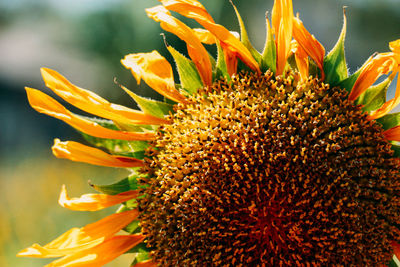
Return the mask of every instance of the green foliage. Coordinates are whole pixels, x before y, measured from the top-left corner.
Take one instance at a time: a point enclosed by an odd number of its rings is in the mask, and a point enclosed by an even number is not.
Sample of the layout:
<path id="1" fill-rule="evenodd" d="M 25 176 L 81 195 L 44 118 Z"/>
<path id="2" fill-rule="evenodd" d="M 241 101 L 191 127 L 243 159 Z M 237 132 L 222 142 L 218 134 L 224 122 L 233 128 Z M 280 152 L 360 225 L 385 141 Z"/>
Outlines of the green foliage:
<path id="1" fill-rule="evenodd" d="M 196 93 L 199 89 L 203 87 L 203 83 L 195 65 L 191 60 L 187 58 L 177 51 L 171 46 L 168 45 L 167 48 L 173 57 L 175 61 L 180 79 L 181 86 L 185 90 L 190 94 Z"/>
<path id="2" fill-rule="evenodd" d="M 140 262 L 150 259 L 150 254 L 149 256 L 150 249 L 145 246 L 147 245 L 143 242 L 142 242 L 127 252 L 128 253 L 134 253 L 134 257 L 135 257 L 131 265 L 132 266 Z"/>
<path id="3" fill-rule="evenodd" d="M 222 48 L 218 41 L 216 44 L 217 46 L 218 51 L 218 55 L 217 59 L 216 68 L 215 79 L 219 79 L 223 77 L 230 81 L 230 75 L 228 74 L 227 65 L 225 59 L 224 53 Z"/>
<path id="4" fill-rule="evenodd" d="M 363 68 L 360 68 L 354 73 L 350 76 L 342 81 L 338 84 L 336 85 L 339 86 L 339 87 L 344 89 L 350 93 L 356 81 L 361 73 L 361 69 Z"/>
<path id="5" fill-rule="evenodd" d="M 385 130 L 392 128 L 396 126 L 400 125 L 400 112 L 398 113 L 396 113 L 388 114 L 376 120 L 379 124 L 380 123 Z"/>
<path id="6" fill-rule="evenodd" d="M 89 184 L 97 191 L 106 194 L 113 195 L 132 190 L 136 190 L 142 187 L 141 186 L 138 182 L 137 179 L 139 178 L 137 174 L 134 174 L 130 176 L 115 183 L 108 185 L 101 185 Z"/>
<path id="7" fill-rule="evenodd" d="M 359 104 L 363 105 L 363 110 L 367 112 L 375 110 L 381 107 L 386 101 L 386 96 L 387 90 L 392 80 L 388 78 L 382 82 L 378 85 L 372 86 L 369 88 L 358 97 L 355 104 Z"/>
<path id="8" fill-rule="evenodd" d="M 168 113 L 173 112 L 173 107 L 172 105 L 167 103 L 154 100 L 139 96 L 121 85 L 120 85 L 134 100 L 138 105 L 143 112 L 159 118 L 164 118 L 164 116 L 170 114 Z"/>
<path id="9" fill-rule="evenodd" d="M 253 57 L 257 62 L 260 65 L 262 61 L 262 59 L 261 55 L 252 45 L 249 39 L 248 34 L 241 16 L 237 9 L 235 5 L 231 2 L 232 6 L 233 6 L 239 23 L 240 29 L 240 31 L 241 41 L 244 45 L 249 51 Z"/>
<path id="10" fill-rule="evenodd" d="M 340 82 L 348 77 L 348 73 L 347 68 L 345 56 L 344 45 L 345 38 L 346 32 L 346 18 L 344 14 L 344 21 L 342 30 L 338 40 L 336 44 L 332 50 L 328 54 L 324 59 L 324 71 L 326 76 L 324 80 L 332 86 L 337 86 Z"/>
<path id="11" fill-rule="evenodd" d="M 273 72 L 275 73 L 276 71 L 276 46 L 273 35 L 272 30 L 269 24 L 268 19 L 267 21 L 267 32 L 266 36 L 267 36 L 264 49 L 262 54 L 261 69 L 263 71 L 265 71 L 269 69 Z"/>

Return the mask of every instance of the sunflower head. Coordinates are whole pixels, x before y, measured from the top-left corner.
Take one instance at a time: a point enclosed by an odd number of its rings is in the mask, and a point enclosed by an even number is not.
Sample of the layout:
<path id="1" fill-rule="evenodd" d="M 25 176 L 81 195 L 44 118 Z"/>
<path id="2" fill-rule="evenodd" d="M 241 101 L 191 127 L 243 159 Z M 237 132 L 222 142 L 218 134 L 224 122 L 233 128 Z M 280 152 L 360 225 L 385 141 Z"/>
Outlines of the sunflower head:
<path id="1" fill-rule="evenodd" d="M 179 84 L 175 82 L 171 65 L 157 51 L 127 55 L 122 61 L 139 83 L 142 78 L 148 85 L 169 100 L 163 102 L 146 99 L 121 86 L 138 104 L 141 111 L 113 104 L 89 91 L 75 86 L 55 71 L 43 68 L 42 73 L 47 86 L 64 99 L 77 107 L 105 119 L 93 119 L 74 114 L 53 99 L 37 90 L 26 88 L 31 106 L 41 112 L 65 121 L 82 133 L 88 142 L 102 150 L 71 141 L 63 142 L 56 140 L 53 151 L 57 157 L 105 166 L 129 168 L 132 175 L 112 185 L 91 185 L 102 194 L 86 194 L 79 198 L 69 198 L 64 187 L 59 201 L 62 206 L 76 210 L 96 210 L 122 203 L 117 213 L 82 228 L 74 228 L 45 246 L 34 245 L 20 252 L 20 256 L 63 257 L 53 262 L 53 266 L 72 266 L 101 265 L 126 252 L 135 253 L 134 266 L 289 266 L 296 265 L 375 266 L 389 263 L 394 254 L 399 255 L 400 229 L 400 168 L 399 164 L 400 114 L 388 114 L 400 101 L 399 84 L 394 98 L 386 102 L 386 90 L 400 68 L 400 40 L 389 43 L 390 52 L 378 53 L 370 57 L 357 72 L 348 74 L 344 52 L 346 17 L 337 43 L 328 54 L 316 38 L 307 31 L 299 17 L 293 16 L 292 0 L 276 0 L 272 10 L 271 23 L 267 17 L 267 36 L 264 49 L 261 54 L 250 43 L 242 18 L 234 5 L 241 30 L 240 34 L 231 32 L 213 20 L 202 4 L 195 0 L 160 0 L 161 5 L 146 10 L 148 16 L 158 22 L 164 30 L 173 33 L 186 42 L 188 58 L 167 44 L 168 49 L 175 61 L 180 79 Z M 203 28 L 193 30 L 172 15 L 176 12 L 199 23 Z M 216 45 L 218 53 L 216 59 L 209 55 L 204 45 Z M 375 84 L 382 75 L 387 78 L 381 83 Z M 127 235 L 115 235 L 123 228 Z"/>

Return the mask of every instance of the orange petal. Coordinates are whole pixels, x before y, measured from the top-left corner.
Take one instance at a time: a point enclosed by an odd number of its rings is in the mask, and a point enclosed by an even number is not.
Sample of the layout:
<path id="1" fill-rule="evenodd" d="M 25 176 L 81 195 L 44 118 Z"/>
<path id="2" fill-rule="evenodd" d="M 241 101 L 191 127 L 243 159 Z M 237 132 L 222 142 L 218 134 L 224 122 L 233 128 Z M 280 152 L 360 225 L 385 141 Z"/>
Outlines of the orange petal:
<path id="1" fill-rule="evenodd" d="M 140 243 L 144 240 L 145 236 L 138 234 L 133 235 L 129 235 L 115 236 L 96 246 L 92 248 L 80 251 L 76 251 L 76 253 L 68 255 L 51 263 L 45 266 L 50 267 L 62 266 L 65 267 L 95 267 L 102 266 L 123 254 L 130 249 L 134 247 Z"/>
<path id="2" fill-rule="evenodd" d="M 30 247 L 19 252 L 16 256 L 23 257 L 35 257 L 40 258 L 59 257 L 74 253 L 87 249 L 92 248 L 102 243 L 106 239 L 114 235 L 135 219 L 136 219 L 139 213 L 137 210 L 130 210 L 125 212 L 112 214 L 94 223 L 85 226 L 81 228 L 73 228 L 63 234 L 51 242 L 42 247 L 38 244 L 34 244 Z"/>
<path id="3" fill-rule="evenodd" d="M 135 190 L 128 191 L 116 195 L 98 194 L 85 194 L 78 198 L 69 198 L 66 189 L 65 185 L 63 185 L 59 198 L 59 203 L 62 207 L 67 208 L 72 210 L 85 211 L 96 211 L 127 201 L 137 197 L 139 193 Z"/>
<path id="4" fill-rule="evenodd" d="M 160 22 L 160 26 L 165 30 L 174 34 L 186 42 L 188 50 L 189 55 L 195 64 L 198 70 L 204 84 L 207 85 L 212 85 L 212 67 L 210 59 L 207 51 L 204 47 L 201 42 L 197 37 L 195 33 L 190 28 L 180 21 L 172 16 L 170 14 L 168 10 L 162 6 L 157 6 L 152 8 L 146 9 L 148 16 L 158 22 Z"/>
<path id="5" fill-rule="evenodd" d="M 99 149 L 87 146 L 76 142 L 70 141 L 61 142 L 59 139 L 55 139 L 52 149 L 54 155 L 59 158 L 63 158 L 79 162 L 83 162 L 91 164 L 96 165 L 111 167 L 119 167 L 124 168 L 139 167 L 144 165 L 143 161 L 133 158 L 108 154 Z"/>
<path id="6" fill-rule="evenodd" d="M 294 40 L 292 43 L 292 50 L 294 53 L 297 66 L 300 73 L 300 76 L 302 80 L 304 80 L 308 79 L 309 75 L 309 62 L 307 53 L 304 50 L 301 46 L 299 46 L 298 42 Z"/>
<path id="7" fill-rule="evenodd" d="M 238 38 L 237 38 L 223 26 L 215 23 L 214 22 L 211 17 L 205 9 L 197 1 L 181 0 L 160 0 L 165 7 L 169 10 L 177 12 L 182 15 L 189 18 L 194 19 L 201 25 L 210 32 L 220 41 L 223 48 L 229 48 L 228 53 L 234 52 L 245 64 L 255 71 L 260 72 L 258 64 L 252 56 L 250 52 L 241 42 Z"/>
<path id="8" fill-rule="evenodd" d="M 367 61 L 362 67 L 361 72 L 354 85 L 350 93 L 348 99 L 353 102 L 356 99 L 372 85 L 373 85 L 378 78 L 382 75 L 387 74 L 397 68 L 398 63 L 396 62 L 395 55 L 392 51 L 387 53 L 383 53 L 379 54 L 374 57 L 370 57 Z"/>
<path id="9" fill-rule="evenodd" d="M 174 81 L 173 76 L 173 72 L 171 66 L 165 58 L 160 55 L 157 51 L 154 51 L 150 53 L 145 53 L 131 54 L 127 55 L 121 62 L 125 67 L 131 70 L 133 75 L 139 84 L 142 78 L 150 87 L 162 95 L 174 101 L 179 102 L 184 102 L 186 98 L 176 90 Z"/>
<path id="10" fill-rule="evenodd" d="M 302 48 L 308 56 L 310 56 L 315 62 L 321 71 L 322 75 L 322 79 L 324 77 L 323 63 L 325 54 L 325 50 L 321 43 L 317 41 L 315 37 L 308 32 L 299 18 L 293 18 L 293 36 L 294 38 Z"/>
<path id="11" fill-rule="evenodd" d="M 384 137 L 388 140 L 393 141 L 400 141 L 400 125 L 398 126 L 396 126 L 383 132 Z"/>
<path id="12" fill-rule="evenodd" d="M 400 244 L 397 244 L 399 243 L 393 241 L 391 244 L 392 246 L 394 255 L 399 259 L 400 259 Z"/>
<path id="13" fill-rule="evenodd" d="M 76 86 L 71 83 L 64 77 L 55 71 L 47 68 L 42 68 L 41 73 L 47 87 L 48 87 L 59 96 L 69 103 L 87 112 L 97 116 L 128 124 L 162 124 L 167 123 L 167 120 L 161 119 L 151 115 L 119 105 L 111 103 L 94 93 L 90 91 Z"/>
<path id="14" fill-rule="evenodd" d="M 135 264 L 133 267 L 156 267 L 157 265 L 156 263 L 151 260 L 145 260 L 147 261 L 140 262 Z"/>
<path id="15" fill-rule="evenodd" d="M 74 114 L 68 110 L 58 102 L 51 97 L 38 90 L 30 88 L 25 88 L 27 93 L 28 99 L 31 106 L 37 111 L 56 118 L 61 120 L 67 123 L 78 130 L 85 133 L 96 137 L 105 138 L 127 140 L 151 140 L 155 138 L 155 133 L 143 133 L 120 131 L 113 130 L 103 127 L 97 123 L 83 118 L 83 117 Z"/>
<path id="16" fill-rule="evenodd" d="M 290 53 L 290 46 L 292 38 L 293 24 L 293 9 L 292 0 L 275 0 L 275 2 L 272 11 L 272 26 L 274 30 L 275 34 L 276 47 L 277 51 L 277 76 L 283 73 L 288 57 Z"/>

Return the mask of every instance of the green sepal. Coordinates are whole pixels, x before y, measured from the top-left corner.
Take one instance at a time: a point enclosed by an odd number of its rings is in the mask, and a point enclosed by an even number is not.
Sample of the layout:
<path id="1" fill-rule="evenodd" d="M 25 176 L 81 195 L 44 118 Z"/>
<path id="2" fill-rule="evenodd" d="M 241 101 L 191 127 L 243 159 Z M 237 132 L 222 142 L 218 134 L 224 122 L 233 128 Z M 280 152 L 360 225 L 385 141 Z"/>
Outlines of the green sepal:
<path id="1" fill-rule="evenodd" d="M 400 266 L 400 262 L 397 258 L 396 255 L 393 255 L 393 257 L 390 262 L 389 261 L 388 267 L 398 267 Z"/>
<path id="2" fill-rule="evenodd" d="M 229 81 L 231 80 L 229 73 L 228 75 L 227 65 L 225 59 L 224 53 L 222 48 L 219 42 L 216 43 L 217 47 L 218 55 L 217 59 L 216 68 L 215 79 L 219 79 L 222 77 Z"/>
<path id="3" fill-rule="evenodd" d="M 147 248 L 145 243 L 143 242 L 142 242 L 127 252 L 125 253 L 133 253 L 134 255 L 134 259 L 131 265 L 133 267 L 138 263 L 145 261 L 149 259 L 150 259 L 150 253 L 149 255 L 150 250 L 151 249 Z"/>
<path id="4" fill-rule="evenodd" d="M 130 234 L 133 234 L 140 233 L 141 229 L 140 224 L 139 226 L 140 222 L 139 220 L 134 220 L 134 221 L 127 225 L 123 230 Z"/>
<path id="5" fill-rule="evenodd" d="M 269 69 L 274 73 L 276 73 L 276 46 L 271 27 L 268 18 L 266 18 L 266 25 L 267 31 L 266 36 L 267 36 L 264 49 L 262 54 L 261 69 L 262 71 L 266 71 Z"/>
<path id="6" fill-rule="evenodd" d="M 195 64 L 191 60 L 187 58 L 177 51 L 171 46 L 168 45 L 167 48 L 173 57 L 175 61 L 180 80 L 181 85 L 183 89 L 187 91 L 191 95 L 195 93 L 204 86 Z"/>
<path id="7" fill-rule="evenodd" d="M 143 151 L 148 147 L 148 143 L 145 141 L 130 141 L 115 139 L 110 139 L 95 137 L 92 136 L 79 131 L 80 133 L 87 142 L 97 147 L 105 148 L 107 150 L 111 153 L 115 154 L 124 155 L 124 153 L 131 153 Z M 93 118 L 89 117 L 81 116 L 82 117 L 93 122 L 95 122 L 105 128 L 115 130 L 121 130 L 121 128 L 119 127 L 112 121 L 104 119 Z M 140 152 L 137 156 L 141 156 Z"/>
<path id="8" fill-rule="evenodd" d="M 356 81 L 361 73 L 362 67 L 361 68 L 357 70 L 357 71 L 347 78 L 340 82 L 337 86 L 343 89 L 344 89 L 350 93 Z"/>
<path id="9" fill-rule="evenodd" d="M 383 129 L 387 130 L 397 126 L 400 125 L 400 112 L 396 113 L 387 114 L 384 116 L 375 120 L 381 125 Z"/>
<path id="10" fill-rule="evenodd" d="M 110 195 L 114 195 L 132 190 L 136 190 L 143 187 L 144 186 L 141 186 L 137 180 L 139 178 L 138 175 L 134 174 L 115 183 L 108 185 L 101 185 L 89 184 L 97 191 L 106 194 Z"/>
<path id="11" fill-rule="evenodd" d="M 400 145 L 392 144 L 391 148 L 394 152 L 393 157 L 400 157 Z"/>
<path id="12" fill-rule="evenodd" d="M 330 84 L 332 86 L 337 86 L 340 82 L 348 77 L 348 73 L 346 61 L 345 56 L 344 43 L 345 39 L 347 22 L 346 17 L 344 11 L 344 20 L 342 30 L 338 40 L 336 44 L 332 50 L 328 54 L 324 59 L 324 63 L 323 67 L 325 74 L 325 82 Z"/>
<path id="13" fill-rule="evenodd" d="M 381 107 L 386 101 L 386 96 L 387 90 L 391 82 L 391 79 L 387 78 L 382 82 L 377 85 L 369 87 L 369 88 L 358 97 L 355 103 L 363 105 L 363 110 L 367 112 L 375 110 Z"/>
<path id="14" fill-rule="evenodd" d="M 261 65 L 262 60 L 262 56 L 261 55 L 252 45 L 249 39 L 248 34 L 241 16 L 236 7 L 233 3 L 234 2 L 230 1 L 234 9 L 239 23 L 240 29 L 240 33 L 241 41 L 243 44 L 249 51 L 255 60 L 257 61 L 258 65 Z"/>
<path id="15" fill-rule="evenodd" d="M 129 95 L 133 98 L 140 108 L 144 113 L 152 115 L 159 118 L 164 118 L 164 116 L 170 114 L 168 113 L 173 112 L 173 106 L 167 103 L 158 101 L 140 96 L 130 91 Z"/>

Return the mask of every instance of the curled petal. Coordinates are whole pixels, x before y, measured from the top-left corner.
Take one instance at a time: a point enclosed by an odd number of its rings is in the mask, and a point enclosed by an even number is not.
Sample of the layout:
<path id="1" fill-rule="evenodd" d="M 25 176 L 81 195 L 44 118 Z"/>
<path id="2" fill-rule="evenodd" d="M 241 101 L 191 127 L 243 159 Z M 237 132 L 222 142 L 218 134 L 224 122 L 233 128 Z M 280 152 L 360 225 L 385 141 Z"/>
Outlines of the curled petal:
<path id="1" fill-rule="evenodd" d="M 194 27 L 193 32 L 196 36 L 202 43 L 211 45 L 216 43 L 216 39 L 214 35 L 209 32 L 208 30 L 200 28 L 195 28 Z"/>
<path id="2" fill-rule="evenodd" d="M 73 210 L 84 211 L 95 211 L 99 210 L 121 203 L 137 197 L 139 193 L 135 190 L 128 191 L 116 195 L 98 194 L 85 194 L 78 198 L 69 198 L 66 189 L 65 185 L 63 185 L 59 198 L 59 204 L 63 207 Z"/>
<path id="3" fill-rule="evenodd" d="M 119 105 L 111 103 L 94 93 L 90 91 L 76 86 L 71 83 L 64 77 L 55 71 L 47 68 L 42 68 L 41 73 L 47 87 L 49 87 L 55 93 L 69 103 L 87 112 L 97 116 L 128 124 L 163 124 L 168 122 L 164 119 L 161 119 L 148 114 Z"/>
<path id="4" fill-rule="evenodd" d="M 299 18 L 293 18 L 293 37 L 305 52 L 309 56 L 313 59 L 321 71 L 323 77 L 324 76 L 323 63 L 325 54 L 325 50 L 321 43 L 317 41 L 315 37 L 306 30 L 303 24 Z"/>
<path id="5" fill-rule="evenodd" d="M 75 252 L 74 254 L 70 254 L 47 265 L 47 267 L 55 267 L 59 266 L 68 267 L 91 267 L 102 266 L 123 254 L 130 249 L 141 243 L 144 239 L 146 237 L 140 234 L 136 234 L 134 235 L 129 235 L 115 236 L 96 246 L 92 248 Z"/>
<path id="6" fill-rule="evenodd" d="M 348 99 L 353 102 L 356 99 L 372 85 L 373 85 L 378 78 L 382 75 L 387 74 L 392 71 L 396 68 L 398 64 L 396 60 L 395 55 L 392 51 L 387 53 L 383 53 L 379 54 L 374 57 L 370 57 L 367 61 L 362 67 L 361 72 L 356 81 L 350 93 Z"/>
<path id="7" fill-rule="evenodd" d="M 272 27 L 274 31 L 275 35 L 276 46 L 277 52 L 277 76 L 283 73 L 288 57 L 290 53 L 290 47 L 292 38 L 293 26 L 293 9 L 292 0 L 276 0 L 273 7 L 272 12 Z"/>
<path id="8" fill-rule="evenodd" d="M 215 44 L 217 40 L 214 35 L 207 30 L 205 29 L 199 28 L 195 28 L 194 27 L 193 32 L 200 41 L 205 44 Z M 230 33 L 236 37 L 238 39 L 240 38 L 240 34 L 239 33 L 234 31 L 230 31 Z"/>
<path id="9" fill-rule="evenodd" d="M 195 20 L 206 29 L 210 32 L 220 41 L 222 46 L 224 49 L 229 48 L 228 53 L 234 52 L 245 64 L 255 71 L 260 72 L 260 69 L 256 60 L 252 56 L 249 50 L 242 44 L 238 38 L 237 38 L 223 26 L 215 23 L 211 17 L 206 10 L 202 7 L 198 1 L 180 0 L 160 0 L 165 7 L 169 10 L 175 11 L 184 16 Z"/>
<path id="10" fill-rule="evenodd" d="M 292 50 L 295 56 L 296 63 L 302 80 L 306 80 L 308 78 L 309 74 L 309 63 L 308 56 L 304 49 L 300 46 L 299 46 L 298 42 L 294 40 L 294 42 L 292 42 Z"/>
<path id="11" fill-rule="evenodd" d="M 151 140 L 155 138 L 155 133 L 139 133 L 135 132 L 119 131 L 113 130 L 103 127 L 97 123 L 84 118 L 80 116 L 74 114 L 68 110 L 58 102 L 51 97 L 38 90 L 30 88 L 25 88 L 27 93 L 28 99 L 31 106 L 37 111 L 56 118 L 61 120 L 67 123 L 78 130 L 92 136 L 103 138 L 127 140 Z"/>
<path id="12" fill-rule="evenodd" d="M 186 42 L 188 50 L 189 55 L 195 64 L 198 70 L 204 84 L 207 85 L 212 85 L 212 67 L 210 59 L 207 51 L 204 47 L 201 42 L 197 37 L 193 30 L 177 19 L 171 16 L 168 10 L 162 6 L 157 6 L 152 8 L 146 9 L 148 16 L 158 22 L 160 22 L 160 26 L 165 30 L 170 32 L 174 34 Z"/>
<path id="13" fill-rule="evenodd" d="M 163 57 L 156 51 L 149 53 L 145 53 L 131 54 L 127 55 L 121 62 L 126 68 L 130 69 L 133 75 L 139 84 L 142 79 L 153 89 L 162 95 L 174 101 L 179 102 L 185 102 L 185 97 L 176 90 L 174 81 L 173 76 L 173 72 L 171 66 L 167 60 Z"/>
<path id="14" fill-rule="evenodd" d="M 54 155 L 59 158 L 63 158 L 68 159 L 74 161 L 87 163 L 95 165 L 111 167 L 118 167 L 125 168 L 140 167 L 144 165 L 143 161 L 133 158 L 108 154 L 99 149 L 87 146 L 76 142 L 70 141 L 61 142 L 59 139 L 55 139 L 52 149 Z"/>
<path id="15" fill-rule="evenodd" d="M 47 258 L 64 256 L 95 247 L 114 235 L 135 219 L 139 213 L 137 210 L 130 210 L 125 212 L 112 214 L 94 223 L 85 226 L 81 228 L 73 228 L 63 234 L 51 242 L 42 247 L 38 244 L 34 244 L 30 247 L 19 252 L 16 256 L 23 257 L 28 257 Z"/>

